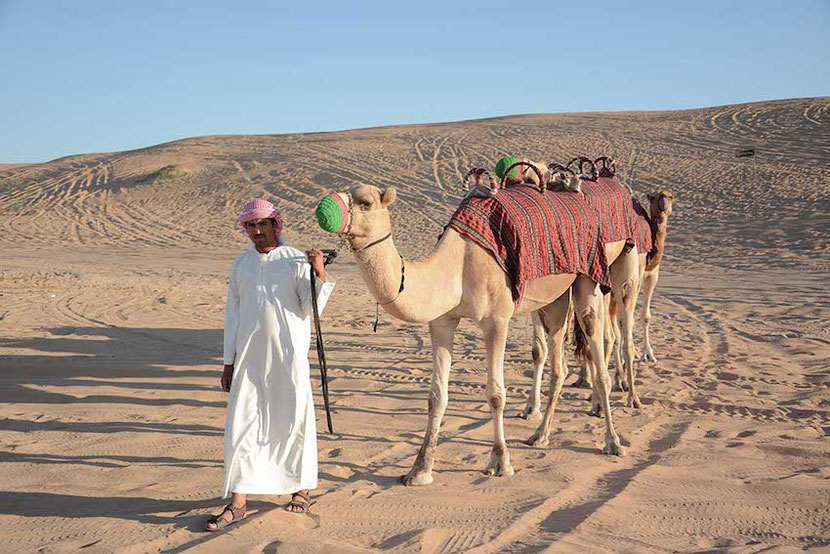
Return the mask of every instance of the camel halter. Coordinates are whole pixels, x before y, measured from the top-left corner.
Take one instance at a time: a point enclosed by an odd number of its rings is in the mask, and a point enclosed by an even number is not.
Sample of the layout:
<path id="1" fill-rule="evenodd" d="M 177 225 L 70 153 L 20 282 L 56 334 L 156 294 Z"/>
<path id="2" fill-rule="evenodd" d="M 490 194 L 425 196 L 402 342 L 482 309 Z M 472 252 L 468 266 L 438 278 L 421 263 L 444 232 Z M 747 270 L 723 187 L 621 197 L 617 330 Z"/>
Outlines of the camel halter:
<path id="1" fill-rule="evenodd" d="M 348 200 L 346 216 L 348 220 L 345 226 L 345 229 L 341 229 L 337 234 L 344 238 L 348 241 L 349 246 L 353 253 L 358 253 L 366 250 L 371 247 L 381 243 L 391 238 L 391 231 L 381 238 L 359 247 L 356 247 L 350 242 L 355 238 L 352 232 L 354 204 L 350 191 L 346 191 L 346 195 Z M 389 211 L 385 208 L 369 212 L 365 215 L 373 214 L 377 214 L 384 211 Z"/>
<path id="2" fill-rule="evenodd" d="M 333 195 L 335 200 L 341 209 L 345 208 L 347 221 L 343 225 L 337 233 L 356 255 L 369 249 L 390 239 L 392 235 L 391 231 L 382 237 L 361 246 L 355 247 L 352 242 L 355 237 L 352 233 L 352 226 L 354 219 L 354 200 L 349 190 L 345 192 L 348 203 L 344 206 L 338 195 Z M 376 318 L 373 327 L 373 331 L 377 333 L 377 328 L 379 321 L 379 306 L 382 305 L 386 306 L 393 303 L 398 300 L 405 287 L 405 259 L 400 255 L 401 271 L 400 285 L 395 296 L 390 300 L 382 302 L 376 302 Z M 384 209 L 367 212 L 366 215 L 378 213 L 389 210 Z"/>

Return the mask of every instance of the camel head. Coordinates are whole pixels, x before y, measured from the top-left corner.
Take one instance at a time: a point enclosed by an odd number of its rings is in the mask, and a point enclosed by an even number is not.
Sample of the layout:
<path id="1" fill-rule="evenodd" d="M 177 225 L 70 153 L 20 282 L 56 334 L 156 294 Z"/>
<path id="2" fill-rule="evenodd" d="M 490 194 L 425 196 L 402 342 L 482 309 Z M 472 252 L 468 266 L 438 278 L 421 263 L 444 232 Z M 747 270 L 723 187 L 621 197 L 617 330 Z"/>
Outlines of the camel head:
<path id="1" fill-rule="evenodd" d="M 666 189 L 662 189 L 655 193 L 649 193 L 648 198 L 650 206 L 650 215 L 654 218 L 659 216 L 664 217 L 671 215 L 673 207 L 673 196 L 672 192 Z"/>
<path id="2" fill-rule="evenodd" d="M 319 226 L 327 231 L 345 236 L 354 250 L 359 250 L 368 243 L 384 237 L 391 232 L 391 223 L 387 207 L 395 201 L 397 193 L 395 187 L 389 187 L 382 191 L 378 187 L 360 184 L 352 187 L 347 192 L 334 192 L 322 199 L 318 205 L 315 212 Z"/>

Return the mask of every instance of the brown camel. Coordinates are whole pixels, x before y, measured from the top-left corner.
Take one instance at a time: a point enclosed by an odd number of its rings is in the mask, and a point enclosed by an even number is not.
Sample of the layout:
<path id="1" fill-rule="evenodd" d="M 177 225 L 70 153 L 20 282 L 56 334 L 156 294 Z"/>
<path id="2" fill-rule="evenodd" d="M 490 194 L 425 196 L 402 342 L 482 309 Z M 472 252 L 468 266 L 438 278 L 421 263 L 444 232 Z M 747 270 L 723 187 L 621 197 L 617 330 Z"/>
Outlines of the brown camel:
<path id="1" fill-rule="evenodd" d="M 665 252 L 665 244 L 667 232 L 667 221 L 673 210 L 673 194 L 669 191 L 664 189 L 648 195 L 653 234 L 655 243 L 652 255 L 645 263 L 642 275 L 643 291 L 643 304 L 641 312 L 644 330 L 644 347 L 642 360 L 646 362 L 655 362 L 656 358 L 650 341 L 649 328 L 651 317 L 651 302 L 655 288 L 659 279 L 660 266 Z"/>
<path id="2" fill-rule="evenodd" d="M 428 421 L 422 445 L 410 472 L 401 479 L 405 485 L 424 485 L 433 482 L 432 471 L 440 426 L 448 401 L 448 379 L 452 356 L 454 332 L 461 318 L 471 319 L 481 327 L 484 337 L 488 371 L 486 393 L 493 417 L 493 446 L 485 474 L 500 476 L 513 474 L 503 428 L 505 397 L 503 364 L 508 325 L 514 314 L 536 311 L 547 330 L 552 352 L 558 350 L 565 332 L 570 290 L 573 285 L 574 311 L 588 338 L 598 389 L 605 415 L 606 431 L 603 454 L 622 455 L 623 450 L 613 426 L 609 396 L 611 380 L 604 364 L 602 302 L 598 284 L 587 277 L 570 274 L 551 275 L 530 281 L 518 306 L 514 303 L 509 279 L 489 251 L 451 228 L 444 232 L 433 252 L 420 262 L 404 261 L 393 242 L 388 208 L 397 196 L 393 186 L 383 190 L 367 185 L 357 185 L 347 191 L 333 194 L 347 213 L 341 233 L 347 238 L 369 291 L 386 312 L 403 321 L 429 323 L 433 354 L 432 382 L 428 400 Z M 552 356 L 552 390 L 561 389 L 564 373 L 560 367 L 561 356 Z M 603 245 L 607 257 L 615 260 L 625 246 L 622 242 Z M 529 439 L 536 444 L 547 443 L 547 435 Z"/>

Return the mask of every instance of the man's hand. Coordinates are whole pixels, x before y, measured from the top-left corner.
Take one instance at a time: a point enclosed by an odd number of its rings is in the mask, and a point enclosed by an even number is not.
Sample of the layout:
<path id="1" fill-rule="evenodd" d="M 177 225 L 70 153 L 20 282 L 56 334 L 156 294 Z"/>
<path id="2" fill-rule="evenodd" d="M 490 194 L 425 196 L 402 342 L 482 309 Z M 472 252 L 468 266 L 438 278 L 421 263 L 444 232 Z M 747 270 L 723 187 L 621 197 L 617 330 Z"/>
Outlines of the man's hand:
<path id="1" fill-rule="evenodd" d="M 306 252 L 307 257 L 318 278 L 321 280 L 325 280 L 325 274 L 324 255 L 320 250 L 316 249 L 311 250 Z"/>
<path id="2" fill-rule="evenodd" d="M 230 391 L 233 376 L 234 366 L 233 364 L 227 365 L 224 365 L 223 373 L 221 379 L 221 386 L 223 391 L 228 392 Z"/>

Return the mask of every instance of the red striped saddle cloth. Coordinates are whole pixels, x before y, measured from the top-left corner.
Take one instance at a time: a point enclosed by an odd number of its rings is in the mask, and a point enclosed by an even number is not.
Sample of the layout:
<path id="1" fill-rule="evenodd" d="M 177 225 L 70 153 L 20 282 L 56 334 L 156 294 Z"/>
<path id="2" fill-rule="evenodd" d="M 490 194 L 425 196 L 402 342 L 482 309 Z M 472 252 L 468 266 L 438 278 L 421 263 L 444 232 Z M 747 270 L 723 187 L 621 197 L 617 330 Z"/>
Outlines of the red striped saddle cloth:
<path id="1" fill-rule="evenodd" d="M 526 285 L 531 280 L 555 274 L 581 274 L 590 276 L 596 283 L 608 287 L 608 269 L 603 245 L 608 242 L 625 241 L 651 250 L 651 233 L 646 219 L 644 228 L 639 227 L 636 202 L 616 178 L 603 178 L 595 182 L 583 182 L 583 193 L 549 191 L 542 193 L 535 187 L 523 185 L 508 186 L 493 197 L 469 197 L 463 200 L 447 225 L 492 253 L 497 262 L 510 279 L 513 299 L 517 306 L 521 301 Z"/>
<path id="2" fill-rule="evenodd" d="M 467 197 L 461 204 L 449 222 L 449 226 L 491 252 L 497 262 L 510 279 L 513 298 L 518 305 L 528 281 L 549 275 L 575 273 L 588 275 L 603 284 L 608 281 L 603 249 L 598 248 L 600 232 L 594 213 L 582 194 L 571 192 L 541 192 L 533 186 L 515 185 L 501 190 L 493 197 Z"/>
<path id="3" fill-rule="evenodd" d="M 628 188 L 621 184 L 616 177 L 601 177 L 594 181 L 584 181 L 582 187 L 585 197 L 601 224 L 600 241 L 606 243 L 624 240 L 631 246 L 636 246 L 639 253 L 647 253 L 651 251 L 653 246 L 650 220 L 646 211 L 636 199 L 632 197 Z"/>

